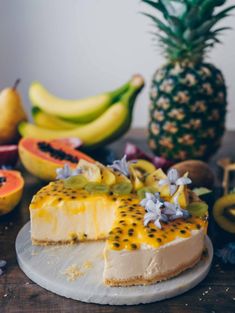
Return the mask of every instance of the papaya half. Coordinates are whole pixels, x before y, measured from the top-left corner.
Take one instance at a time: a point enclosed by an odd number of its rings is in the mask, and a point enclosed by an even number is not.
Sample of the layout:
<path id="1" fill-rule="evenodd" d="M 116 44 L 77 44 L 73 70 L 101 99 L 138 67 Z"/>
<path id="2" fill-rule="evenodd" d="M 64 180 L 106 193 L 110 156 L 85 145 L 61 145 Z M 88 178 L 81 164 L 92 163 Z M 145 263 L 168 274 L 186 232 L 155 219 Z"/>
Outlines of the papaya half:
<path id="1" fill-rule="evenodd" d="M 24 183 L 24 181 L 20 173 L 21 172 L 10 170 L 0 170 L 0 215 L 6 214 L 16 207 L 19 202 L 21 199 L 23 191 Z"/>
<path id="2" fill-rule="evenodd" d="M 84 153 L 77 150 L 67 141 L 63 139 L 59 140 L 42 140 L 30 138 L 22 138 L 19 143 L 19 153 L 20 159 L 25 168 L 32 174 L 37 177 L 41 179 L 46 181 L 50 181 L 56 179 L 56 169 L 65 165 L 63 164 L 68 164 L 72 168 L 76 168 L 78 163 L 81 158 L 89 162 L 94 163 L 95 161 L 90 157 Z"/>

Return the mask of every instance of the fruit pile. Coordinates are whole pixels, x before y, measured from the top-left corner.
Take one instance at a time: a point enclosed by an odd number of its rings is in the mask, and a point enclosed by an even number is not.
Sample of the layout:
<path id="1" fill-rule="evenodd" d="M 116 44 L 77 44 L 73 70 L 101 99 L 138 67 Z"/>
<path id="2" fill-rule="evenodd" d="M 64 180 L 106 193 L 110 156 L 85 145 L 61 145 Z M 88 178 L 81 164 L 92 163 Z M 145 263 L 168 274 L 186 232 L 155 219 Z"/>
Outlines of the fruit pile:
<path id="1" fill-rule="evenodd" d="M 31 101 L 33 105 L 32 109 L 32 113 L 35 125 L 26 122 L 22 122 L 19 127 L 19 131 L 23 137 L 28 137 L 46 140 L 58 138 L 66 138 L 73 137 L 78 138 L 83 142 L 83 146 L 90 148 L 94 148 L 102 146 L 115 140 L 123 135 L 130 127 L 132 119 L 132 113 L 136 97 L 144 86 L 144 81 L 141 75 L 134 75 L 130 81 L 114 91 L 79 100 L 63 100 L 52 95 L 39 83 L 33 83 L 30 88 L 29 95 Z"/>
<path id="2" fill-rule="evenodd" d="M 187 178 L 187 174 L 180 178 L 180 183 L 172 193 L 170 184 L 163 185 L 160 181 L 163 180 L 168 180 L 170 174 L 166 175 L 161 169 L 156 169 L 155 165 L 145 160 L 127 161 L 125 156 L 120 160 L 115 161 L 111 166 L 105 166 L 98 162 L 91 163 L 83 159 L 80 160 L 75 171 L 73 170 L 68 172 L 66 166 L 57 170 L 57 181 L 51 183 L 51 186 L 60 186 L 64 198 L 68 199 L 74 196 L 75 191 L 77 191 L 79 195 L 96 194 L 105 194 L 109 196 L 122 196 L 135 195 L 140 199 L 144 199 L 147 193 L 160 193 L 162 199 L 171 203 L 175 203 L 176 199 L 179 206 L 188 210 L 192 216 L 203 216 L 207 214 L 208 206 L 187 188 L 186 184 L 191 182 L 191 180 Z M 183 183 L 184 177 L 187 181 Z M 177 171 L 173 169 L 170 171 Z"/>

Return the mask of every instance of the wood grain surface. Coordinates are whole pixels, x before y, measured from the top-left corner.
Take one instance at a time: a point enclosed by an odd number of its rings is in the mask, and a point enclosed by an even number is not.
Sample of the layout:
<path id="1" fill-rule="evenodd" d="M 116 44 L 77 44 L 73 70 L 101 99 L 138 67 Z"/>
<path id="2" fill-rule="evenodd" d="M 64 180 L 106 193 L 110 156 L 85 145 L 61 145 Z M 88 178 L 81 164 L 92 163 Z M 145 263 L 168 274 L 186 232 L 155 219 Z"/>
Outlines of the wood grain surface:
<path id="1" fill-rule="evenodd" d="M 205 280 L 192 290 L 182 295 L 172 299 L 146 305 L 116 307 L 88 304 L 64 298 L 47 291 L 38 286 L 27 278 L 18 267 L 15 252 L 15 240 L 18 232 L 21 228 L 29 219 L 29 214 L 28 207 L 34 193 L 41 188 L 44 184 L 24 171 L 23 172 L 26 182 L 24 193 L 21 203 L 14 211 L 7 215 L 0 218 L 0 259 L 5 259 L 7 262 L 7 268 L 4 274 L 0 276 L 0 313 L 42 313 L 71 313 L 75 312 L 112 313 L 120 312 L 137 313 L 146 312 L 150 313 L 154 312 L 163 313 L 215 313 L 219 312 L 226 313 L 235 313 L 235 268 L 231 266 L 221 264 L 217 257 L 214 258 L 213 265 L 209 274 Z M 130 141 L 135 143 L 146 151 L 148 150 L 146 140 L 146 136 L 144 130 L 132 130 L 121 140 L 110 146 L 119 158 L 123 153 L 125 142 Z M 223 145 L 219 151 L 210 162 L 211 167 L 213 168 L 216 174 L 220 174 L 215 164 L 218 158 L 229 156 L 235 160 L 235 132 L 227 132 L 224 138 Z M 209 234 L 213 240 L 215 249 L 221 241 L 225 242 L 228 238 L 222 233 L 215 233 L 218 231 L 212 226 L 209 230 Z"/>

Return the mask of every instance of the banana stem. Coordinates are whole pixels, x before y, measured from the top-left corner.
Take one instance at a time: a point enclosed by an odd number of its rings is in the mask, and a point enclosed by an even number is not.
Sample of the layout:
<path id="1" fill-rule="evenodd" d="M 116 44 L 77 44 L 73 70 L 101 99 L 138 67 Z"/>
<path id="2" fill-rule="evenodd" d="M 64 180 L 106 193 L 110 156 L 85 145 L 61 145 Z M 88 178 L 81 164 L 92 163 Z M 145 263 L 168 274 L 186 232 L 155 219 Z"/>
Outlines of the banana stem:
<path id="1" fill-rule="evenodd" d="M 12 88 L 14 90 L 16 90 L 21 80 L 22 79 L 17 79 L 14 84 Z"/>
<path id="2" fill-rule="evenodd" d="M 129 81 L 120 87 L 111 92 L 110 93 L 111 99 L 112 97 L 112 102 L 114 102 L 118 101 L 121 96 L 129 89 L 130 85 L 130 81 Z"/>
<path id="3" fill-rule="evenodd" d="M 129 103 L 130 107 L 132 105 L 134 101 L 131 101 L 134 99 L 144 86 L 144 80 L 142 76 L 140 75 L 134 75 L 130 83 L 130 86 L 128 90 L 121 98 L 121 102 L 122 102 L 128 105 Z"/>

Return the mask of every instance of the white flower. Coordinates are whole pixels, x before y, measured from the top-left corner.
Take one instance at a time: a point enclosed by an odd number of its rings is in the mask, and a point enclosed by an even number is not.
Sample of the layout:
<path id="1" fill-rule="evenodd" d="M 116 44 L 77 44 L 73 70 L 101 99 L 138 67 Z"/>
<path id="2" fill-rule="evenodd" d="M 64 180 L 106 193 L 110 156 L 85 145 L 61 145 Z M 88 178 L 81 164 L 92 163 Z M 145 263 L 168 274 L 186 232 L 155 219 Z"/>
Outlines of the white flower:
<path id="1" fill-rule="evenodd" d="M 189 217 L 190 215 L 190 213 L 188 211 L 181 208 L 179 203 L 178 202 L 178 198 L 175 198 L 174 201 L 174 203 L 164 202 L 164 206 L 163 213 L 168 216 L 169 220 L 174 220 L 180 218 L 185 218 L 185 219 Z"/>
<path id="2" fill-rule="evenodd" d="M 177 190 L 178 186 L 191 184 L 190 183 L 192 182 L 190 178 L 186 177 L 180 177 L 178 172 L 176 169 L 172 168 L 168 171 L 167 176 L 167 178 L 159 180 L 159 185 L 161 186 L 168 185 L 170 190 L 170 195 L 173 195 Z"/>
<path id="3" fill-rule="evenodd" d="M 135 161 L 129 161 L 129 163 L 126 159 L 127 157 L 125 154 L 121 160 L 115 160 L 112 165 L 109 165 L 107 166 L 115 170 L 120 172 L 124 175 L 128 177 L 129 176 L 130 176 L 129 168 L 129 164 L 131 163 L 135 163 Z"/>
<path id="4" fill-rule="evenodd" d="M 57 173 L 56 179 L 66 179 L 72 176 L 77 176 L 75 175 L 81 174 L 82 170 L 83 169 L 77 168 L 73 170 L 70 168 L 68 164 L 64 164 L 64 167 L 62 168 L 57 168 L 56 171 L 56 175 Z"/>
<path id="5" fill-rule="evenodd" d="M 140 203 L 141 206 L 145 207 L 145 208 L 147 212 L 144 217 L 144 226 L 147 226 L 150 221 L 153 221 L 156 227 L 160 228 L 161 230 L 161 225 L 160 221 L 164 221 L 167 222 L 168 220 L 167 216 L 166 216 L 163 214 L 162 213 L 161 207 L 163 206 L 163 203 L 158 192 L 154 194 L 146 192 L 145 197 Z"/>
<path id="6" fill-rule="evenodd" d="M 153 221 L 156 226 L 156 227 L 161 228 L 160 220 L 161 218 L 161 209 L 160 209 L 163 204 L 162 202 L 158 201 L 155 204 L 153 200 L 148 200 L 146 204 L 145 208 L 147 212 L 144 217 L 144 226 L 147 226 L 150 221 Z"/>
<path id="7" fill-rule="evenodd" d="M 188 211 L 181 208 L 178 202 L 178 197 L 174 197 L 174 203 L 164 202 L 160 199 L 159 193 L 151 194 L 153 193 L 146 193 L 146 197 L 140 202 L 140 205 L 144 207 L 146 211 L 146 213 L 144 216 L 144 226 L 147 226 L 150 221 L 154 222 L 155 226 L 160 229 L 162 228 L 161 224 L 161 220 L 163 222 L 167 222 L 180 218 L 186 218 L 190 217 L 190 213 Z"/>

